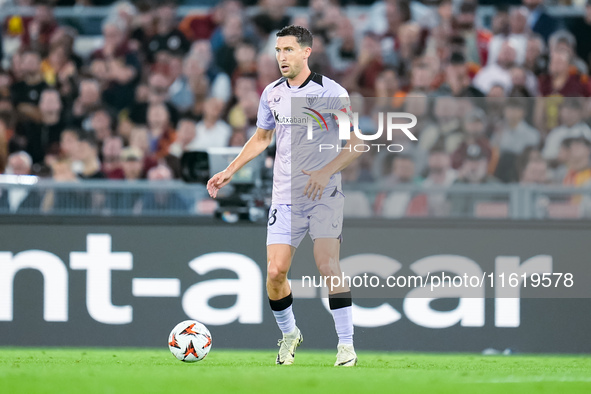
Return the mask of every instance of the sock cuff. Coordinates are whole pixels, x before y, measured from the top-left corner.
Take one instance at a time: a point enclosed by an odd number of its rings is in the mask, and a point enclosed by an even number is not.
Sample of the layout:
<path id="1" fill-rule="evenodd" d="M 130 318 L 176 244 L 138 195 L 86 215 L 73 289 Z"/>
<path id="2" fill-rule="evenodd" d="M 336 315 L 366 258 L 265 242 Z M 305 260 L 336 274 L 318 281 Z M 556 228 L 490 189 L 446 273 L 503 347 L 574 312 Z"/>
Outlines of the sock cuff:
<path id="1" fill-rule="evenodd" d="M 290 306 L 291 306 L 293 302 L 293 297 L 291 292 L 289 295 L 281 299 L 277 300 L 273 300 L 269 299 L 269 303 L 272 310 L 275 311 L 282 311 L 286 309 Z"/>
<path id="2" fill-rule="evenodd" d="M 352 306 L 352 300 L 351 291 L 346 292 L 334 294 L 329 294 L 329 305 L 331 310 L 334 310 Z"/>

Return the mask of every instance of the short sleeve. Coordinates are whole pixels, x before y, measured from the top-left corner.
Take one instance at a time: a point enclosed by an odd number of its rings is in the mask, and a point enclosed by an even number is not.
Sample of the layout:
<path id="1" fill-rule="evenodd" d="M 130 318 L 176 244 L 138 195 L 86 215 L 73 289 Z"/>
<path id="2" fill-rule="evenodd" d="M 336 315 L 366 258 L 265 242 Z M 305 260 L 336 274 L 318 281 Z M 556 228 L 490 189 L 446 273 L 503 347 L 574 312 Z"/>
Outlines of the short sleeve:
<path id="1" fill-rule="evenodd" d="M 269 130 L 273 130 L 275 127 L 275 121 L 271 110 L 268 104 L 268 88 L 263 91 L 260 99 L 257 116 L 257 127 L 262 129 Z"/>
<path id="2" fill-rule="evenodd" d="M 348 93 L 345 89 L 340 86 L 339 85 L 339 89 L 335 93 L 336 97 L 333 98 L 331 107 L 335 110 L 338 110 L 347 114 L 349 119 L 350 125 L 350 131 L 354 131 L 354 127 L 353 114 L 351 103 Z"/>

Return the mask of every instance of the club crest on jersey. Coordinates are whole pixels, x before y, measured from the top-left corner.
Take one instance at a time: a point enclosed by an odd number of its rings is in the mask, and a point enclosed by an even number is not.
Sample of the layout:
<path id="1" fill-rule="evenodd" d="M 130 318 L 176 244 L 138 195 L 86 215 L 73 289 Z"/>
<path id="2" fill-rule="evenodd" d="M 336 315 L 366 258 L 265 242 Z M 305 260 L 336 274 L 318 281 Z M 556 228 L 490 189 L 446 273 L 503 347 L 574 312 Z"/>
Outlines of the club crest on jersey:
<path id="1" fill-rule="evenodd" d="M 306 96 L 306 100 L 309 107 L 313 106 L 318 100 L 318 95 L 312 94 L 307 94 Z"/>

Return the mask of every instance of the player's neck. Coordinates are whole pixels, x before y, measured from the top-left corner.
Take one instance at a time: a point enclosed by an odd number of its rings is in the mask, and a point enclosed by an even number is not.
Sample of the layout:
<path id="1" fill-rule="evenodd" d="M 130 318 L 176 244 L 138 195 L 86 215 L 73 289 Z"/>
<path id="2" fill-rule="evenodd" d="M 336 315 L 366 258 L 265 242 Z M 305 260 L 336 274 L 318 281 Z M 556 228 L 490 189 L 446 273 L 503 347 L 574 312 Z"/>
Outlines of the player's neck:
<path id="1" fill-rule="evenodd" d="M 290 87 L 298 87 L 300 86 L 307 80 L 311 73 L 311 71 L 309 67 L 305 67 L 295 78 L 291 79 L 288 78 L 288 82 Z"/>

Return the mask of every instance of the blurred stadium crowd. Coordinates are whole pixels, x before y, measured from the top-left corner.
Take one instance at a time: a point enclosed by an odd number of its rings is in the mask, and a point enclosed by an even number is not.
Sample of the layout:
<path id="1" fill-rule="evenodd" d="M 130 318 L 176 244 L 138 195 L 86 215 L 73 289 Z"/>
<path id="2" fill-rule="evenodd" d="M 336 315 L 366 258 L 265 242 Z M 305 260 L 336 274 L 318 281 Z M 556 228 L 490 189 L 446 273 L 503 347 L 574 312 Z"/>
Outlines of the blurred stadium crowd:
<path id="1" fill-rule="evenodd" d="M 3 58 L 0 73 L 0 174 L 33 174 L 63 182 L 91 179 L 152 180 L 180 178 L 180 157 L 184 151 L 227 146 L 242 146 L 254 132 L 260 94 L 266 85 L 280 77 L 274 54 L 275 31 L 291 23 L 308 27 L 315 36 L 310 68 L 341 83 L 353 97 L 374 97 L 372 109 L 403 109 L 416 115 L 420 121 L 413 131 L 419 141 L 396 155 L 367 154 L 343 173 L 347 184 L 373 184 L 389 189 L 406 184 L 445 187 L 454 184 L 491 184 L 510 183 L 582 186 L 591 181 L 591 82 L 588 77 L 591 57 L 591 2 L 570 2 L 581 9 L 580 17 L 562 18 L 553 16 L 542 0 L 494 2 L 496 9 L 489 27 L 477 22 L 477 0 L 371 1 L 279 0 L 206 2 L 205 11 L 177 17 L 177 2 L 143 0 L 115 3 L 102 23 L 102 45 L 97 49 L 76 52 L 73 47 L 81 37 L 72 26 L 58 23 L 53 10 L 55 5 L 109 5 L 112 1 L 48 1 L 14 0 L 14 5 L 34 7 L 33 16 L 8 15 L 3 23 L 2 37 L 20 42 L 17 49 Z M 384 192 L 367 199 L 367 215 L 399 216 L 412 215 L 434 215 L 462 208 L 462 202 L 441 203 L 445 195 L 415 196 Z M 371 110 L 364 108 L 368 115 L 362 121 L 362 129 L 376 129 Z M 359 6 L 354 16 L 349 12 L 352 5 Z"/>

